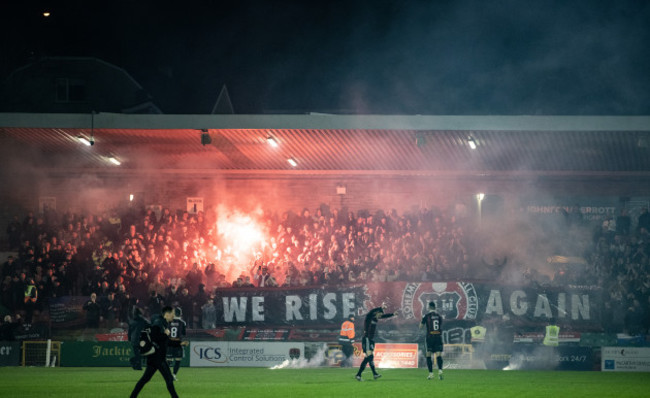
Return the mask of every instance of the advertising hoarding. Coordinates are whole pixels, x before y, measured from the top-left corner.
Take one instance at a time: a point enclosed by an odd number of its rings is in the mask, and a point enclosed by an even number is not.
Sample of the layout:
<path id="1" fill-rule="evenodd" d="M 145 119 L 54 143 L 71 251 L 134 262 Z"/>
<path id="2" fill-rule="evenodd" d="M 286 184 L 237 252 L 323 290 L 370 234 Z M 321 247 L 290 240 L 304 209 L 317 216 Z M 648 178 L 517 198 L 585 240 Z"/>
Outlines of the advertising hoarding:
<path id="1" fill-rule="evenodd" d="M 252 342 L 201 341 L 193 342 L 190 343 L 190 366 L 195 367 L 218 367 L 222 366 L 237 367 L 271 367 L 280 365 L 287 361 L 304 358 L 304 343 L 294 342 L 295 343 L 277 342 Z"/>
<path id="2" fill-rule="evenodd" d="M 618 371 L 641 372 L 650 372 L 650 348 L 646 347 L 603 347 L 601 357 L 601 367 L 602 371 Z"/>

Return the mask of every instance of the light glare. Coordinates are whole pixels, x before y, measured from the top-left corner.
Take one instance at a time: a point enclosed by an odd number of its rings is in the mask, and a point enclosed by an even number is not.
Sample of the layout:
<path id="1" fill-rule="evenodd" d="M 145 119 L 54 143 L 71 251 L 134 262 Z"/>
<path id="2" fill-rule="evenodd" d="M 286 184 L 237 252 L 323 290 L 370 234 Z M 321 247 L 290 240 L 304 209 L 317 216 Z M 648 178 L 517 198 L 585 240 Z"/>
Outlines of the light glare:
<path id="1" fill-rule="evenodd" d="M 220 246 L 226 248 L 218 256 L 223 263 L 228 265 L 226 274 L 230 279 L 235 279 L 242 273 L 248 275 L 250 264 L 263 249 L 267 238 L 267 234 L 263 224 L 258 221 L 256 211 L 250 214 L 246 214 L 238 211 L 231 211 L 221 207 L 217 221 L 217 234 L 220 242 Z"/>

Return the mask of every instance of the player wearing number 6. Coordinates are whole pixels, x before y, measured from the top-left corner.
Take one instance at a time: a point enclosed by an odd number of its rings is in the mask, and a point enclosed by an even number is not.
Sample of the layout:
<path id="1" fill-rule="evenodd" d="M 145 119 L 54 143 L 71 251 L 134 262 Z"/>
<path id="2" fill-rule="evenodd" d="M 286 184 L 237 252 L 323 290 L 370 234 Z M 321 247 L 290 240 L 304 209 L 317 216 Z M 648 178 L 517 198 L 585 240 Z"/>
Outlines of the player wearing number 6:
<path id="1" fill-rule="evenodd" d="M 182 318 L 182 312 L 181 308 L 177 307 L 174 313 L 174 319 L 169 322 L 169 330 L 170 330 L 167 354 L 167 360 L 173 369 L 172 375 L 174 380 L 176 381 L 181 362 L 184 356 L 184 346 L 188 345 L 189 341 L 183 341 L 183 338 L 186 334 L 186 322 Z"/>
<path id="2" fill-rule="evenodd" d="M 442 331 L 442 326 L 443 320 L 442 316 L 435 311 L 436 307 L 434 302 L 429 302 L 427 314 L 421 319 L 420 328 L 426 326 L 425 348 L 427 365 L 429 372 L 428 379 L 434 379 L 433 368 L 432 353 L 435 356 L 438 368 L 438 375 L 440 380 L 443 380 L 443 363 L 442 354 L 443 350 Z"/>

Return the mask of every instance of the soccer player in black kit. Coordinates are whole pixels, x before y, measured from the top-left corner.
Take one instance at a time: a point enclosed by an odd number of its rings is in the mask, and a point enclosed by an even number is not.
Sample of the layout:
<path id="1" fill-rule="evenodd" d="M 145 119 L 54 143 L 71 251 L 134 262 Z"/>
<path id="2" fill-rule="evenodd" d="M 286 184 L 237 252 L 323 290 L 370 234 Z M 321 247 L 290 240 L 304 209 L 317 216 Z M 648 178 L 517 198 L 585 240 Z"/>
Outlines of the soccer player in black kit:
<path id="1" fill-rule="evenodd" d="M 188 344 L 188 342 L 182 340 L 186 333 L 186 322 L 182 318 L 182 310 L 178 306 L 175 310 L 175 315 L 173 320 L 169 322 L 169 329 L 170 331 L 167 354 L 167 359 L 171 365 L 173 362 L 173 369 L 172 374 L 174 381 L 176 381 L 181 362 L 184 356 L 184 346 Z"/>
<path id="2" fill-rule="evenodd" d="M 146 383 L 151 380 L 156 371 L 160 372 L 166 382 L 166 386 L 172 398 L 179 398 L 173 385 L 174 380 L 166 360 L 167 346 L 170 333 L 169 324 L 174 318 L 174 312 L 173 308 L 169 306 L 162 307 L 162 314 L 158 314 L 152 319 L 151 336 L 156 348 L 155 352 L 146 357 L 147 366 L 142 376 L 134 388 L 130 396 L 132 398 L 136 398 Z"/>
<path id="3" fill-rule="evenodd" d="M 371 310 L 366 316 L 364 324 L 364 332 L 362 340 L 362 348 L 365 356 L 355 377 L 358 381 L 362 381 L 361 375 L 367 365 L 370 365 L 375 380 L 382 376 L 376 372 L 374 361 L 374 352 L 375 344 L 374 339 L 378 320 L 393 317 L 395 313 L 384 314 L 384 307 L 378 307 Z"/>
<path id="4" fill-rule="evenodd" d="M 442 326 L 443 320 L 442 316 L 435 311 L 436 306 L 434 302 L 429 302 L 427 314 L 421 319 L 420 328 L 426 326 L 425 348 L 427 365 L 429 372 L 428 379 L 434 379 L 433 368 L 433 363 L 431 355 L 434 354 L 437 362 L 439 379 L 443 381 L 443 360 L 441 355 L 443 351 L 442 332 Z"/>

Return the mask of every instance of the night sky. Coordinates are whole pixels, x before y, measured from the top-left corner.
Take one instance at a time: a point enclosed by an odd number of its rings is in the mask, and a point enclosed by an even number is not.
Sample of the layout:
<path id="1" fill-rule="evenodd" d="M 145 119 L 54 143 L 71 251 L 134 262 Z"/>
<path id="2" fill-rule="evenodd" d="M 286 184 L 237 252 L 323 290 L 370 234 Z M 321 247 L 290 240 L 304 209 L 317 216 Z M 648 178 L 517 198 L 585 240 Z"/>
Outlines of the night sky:
<path id="1" fill-rule="evenodd" d="M 449 1 L 200 1 L 132 0 L 20 1 L 6 0 L 0 7 L 0 77 L 4 78 L 15 69 L 43 56 L 94 56 L 126 69 L 150 94 L 164 113 L 210 113 L 221 87 L 226 84 L 236 113 L 294 113 L 317 112 L 372 114 L 454 114 L 631 115 L 650 114 L 650 1 L 563 1 L 559 0 Z M 47 19 L 42 14 L 44 9 L 52 13 Z"/>

